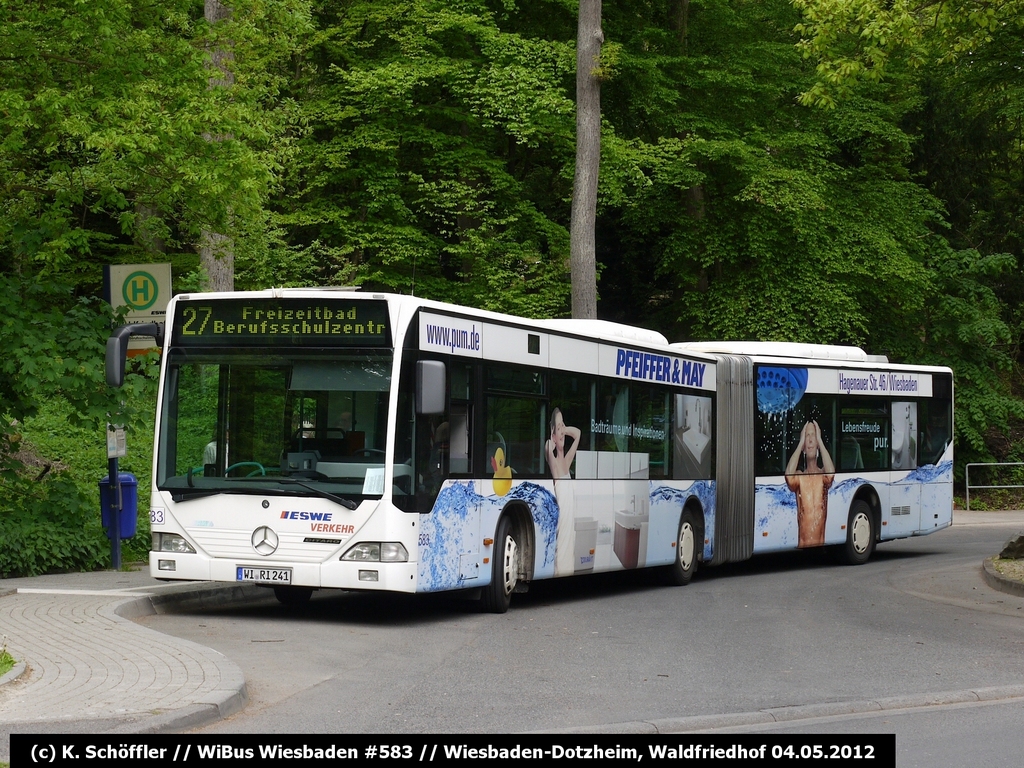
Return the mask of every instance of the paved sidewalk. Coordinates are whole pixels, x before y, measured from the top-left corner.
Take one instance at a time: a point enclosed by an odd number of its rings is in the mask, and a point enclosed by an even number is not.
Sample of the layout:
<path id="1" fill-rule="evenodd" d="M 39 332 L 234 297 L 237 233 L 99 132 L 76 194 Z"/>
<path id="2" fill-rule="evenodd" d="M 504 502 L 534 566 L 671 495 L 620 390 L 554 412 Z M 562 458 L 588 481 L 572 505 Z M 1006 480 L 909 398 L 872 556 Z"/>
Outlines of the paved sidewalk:
<path id="1" fill-rule="evenodd" d="M 130 619 L 161 612 L 173 606 L 213 606 L 241 600 L 274 600 L 268 589 L 221 584 L 165 583 L 150 578 L 147 571 L 106 572 L 52 575 L 31 578 L 0 580 L 0 633 L 11 654 L 22 662 L 0 681 L 0 761 L 8 760 L 10 732 L 46 732 L 131 733 L 182 730 L 225 717 L 241 709 L 247 701 L 246 683 L 239 667 L 224 655 L 192 642 L 162 634 L 136 624 Z M 954 525 L 1018 525 L 1024 530 L 1024 512 L 955 512 Z M 1015 698 L 1024 695 L 1020 685 L 1005 689 L 951 694 L 988 698 Z M 682 718 L 671 730 L 717 727 L 707 719 L 691 722 Z M 604 726 L 610 733 L 637 727 L 637 723 Z M 957 574 L 962 579 L 981 580 L 979 575 Z M 924 585 L 922 591 L 935 592 L 939 587 Z M 956 579 L 940 579 L 946 585 Z M 873 701 L 871 707 L 885 707 Z"/>
<path id="2" fill-rule="evenodd" d="M 248 699 L 242 669 L 217 651 L 140 626 L 131 619 L 183 604 L 210 605 L 233 599 L 266 599 L 270 593 L 253 587 L 158 582 L 144 571 L 106 572 L 52 575 L 33 578 L 0 580 L 0 630 L 2 641 L 20 663 L 0 681 L 0 762 L 8 759 L 10 732 L 153 732 L 189 728 L 227 716 L 241 709 Z"/>

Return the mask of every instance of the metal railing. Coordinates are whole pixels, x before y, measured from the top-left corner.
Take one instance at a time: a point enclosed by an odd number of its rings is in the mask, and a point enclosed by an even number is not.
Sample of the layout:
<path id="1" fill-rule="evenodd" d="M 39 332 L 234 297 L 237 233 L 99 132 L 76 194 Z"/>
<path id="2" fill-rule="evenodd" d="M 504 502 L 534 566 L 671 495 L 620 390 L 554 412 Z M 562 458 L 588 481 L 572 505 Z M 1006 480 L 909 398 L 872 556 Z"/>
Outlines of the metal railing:
<path id="1" fill-rule="evenodd" d="M 972 488 L 977 489 L 1019 489 L 1024 488 L 1024 485 L 1019 484 L 1015 485 L 971 485 L 970 480 L 970 468 L 979 466 L 988 467 L 1011 466 L 1024 467 L 1024 462 L 987 462 L 983 463 L 966 463 L 965 470 L 966 502 L 965 500 L 966 511 L 970 512 L 970 492 Z"/>

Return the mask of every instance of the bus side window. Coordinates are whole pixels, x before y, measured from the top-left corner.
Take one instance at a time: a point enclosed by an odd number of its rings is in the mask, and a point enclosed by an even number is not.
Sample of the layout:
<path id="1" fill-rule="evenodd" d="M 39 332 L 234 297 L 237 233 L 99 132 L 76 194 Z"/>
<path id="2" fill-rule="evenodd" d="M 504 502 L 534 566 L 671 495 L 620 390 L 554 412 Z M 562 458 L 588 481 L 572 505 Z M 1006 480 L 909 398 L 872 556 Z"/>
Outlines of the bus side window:
<path id="1" fill-rule="evenodd" d="M 949 415 L 951 410 L 949 402 L 939 400 L 919 403 L 920 426 L 919 443 L 919 462 L 921 466 L 938 464 L 950 440 L 950 420 Z"/>
<path id="2" fill-rule="evenodd" d="M 674 407 L 672 424 L 672 454 L 673 458 L 672 477 L 676 479 L 711 479 L 714 454 L 714 423 L 712 401 L 710 397 L 692 395 L 676 394 L 674 398 Z"/>
<path id="3" fill-rule="evenodd" d="M 868 471 L 889 469 L 891 456 L 890 441 L 891 436 L 888 403 L 881 398 L 871 399 L 841 400 L 839 422 L 840 435 L 838 469 L 842 471 Z"/>
<path id="4" fill-rule="evenodd" d="M 451 474 L 470 474 L 473 470 L 472 464 L 473 404 L 473 381 L 474 367 L 453 362 L 450 366 L 451 392 L 449 431 L 449 465 Z"/>
<path id="5" fill-rule="evenodd" d="M 840 470 L 855 470 L 864 468 L 863 455 L 860 445 L 856 437 L 849 435 L 843 437 L 840 449 Z"/>
<path id="6" fill-rule="evenodd" d="M 544 399 L 546 378 L 541 371 L 521 366 L 490 364 L 486 366 L 487 389 L 485 426 L 488 440 L 483 471 L 504 478 L 540 477 L 546 473 L 544 446 L 548 435 L 547 404 Z"/>
<path id="7" fill-rule="evenodd" d="M 488 470 L 498 476 L 503 476 L 506 469 L 510 471 L 510 477 L 535 477 L 544 475 L 544 443 L 547 436 L 547 411 L 545 402 L 538 399 L 508 396 L 489 396 L 487 400 Z"/>

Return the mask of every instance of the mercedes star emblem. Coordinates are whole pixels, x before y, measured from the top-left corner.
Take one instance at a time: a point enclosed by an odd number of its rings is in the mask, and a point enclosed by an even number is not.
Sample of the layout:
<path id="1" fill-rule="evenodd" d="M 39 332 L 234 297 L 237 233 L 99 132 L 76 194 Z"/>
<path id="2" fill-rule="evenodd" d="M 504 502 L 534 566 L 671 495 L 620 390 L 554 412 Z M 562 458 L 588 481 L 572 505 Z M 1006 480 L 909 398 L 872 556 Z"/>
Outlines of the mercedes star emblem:
<path id="1" fill-rule="evenodd" d="M 279 538 L 275 531 L 265 525 L 253 531 L 251 538 L 251 543 L 256 552 L 264 556 L 268 556 L 274 553 L 279 545 Z"/>

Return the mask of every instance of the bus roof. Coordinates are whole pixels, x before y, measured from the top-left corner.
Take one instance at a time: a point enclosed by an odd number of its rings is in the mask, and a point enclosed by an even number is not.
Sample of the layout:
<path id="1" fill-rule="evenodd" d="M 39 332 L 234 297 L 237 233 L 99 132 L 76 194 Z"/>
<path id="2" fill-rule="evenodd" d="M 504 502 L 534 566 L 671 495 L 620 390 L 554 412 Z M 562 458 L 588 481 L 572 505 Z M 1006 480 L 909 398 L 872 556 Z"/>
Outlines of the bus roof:
<path id="1" fill-rule="evenodd" d="M 545 326 L 551 329 L 570 333 L 582 336 L 591 336 L 600 338 L 624 340 L 653 345 L 668 346 L 669 342 L 665 336 L 658 332 L 638 327 L 597 319 L 550 319 L 542 321 Z"/>
<path id="2" fill-rule="evenodd" d="M 874 363 L 888 363 L 887 357 L 882 355 L 870 355 L 860 347 L 790 342 L 728 341 L 708 341 L 706 342 L 684 342 L 670 344 L 670 347 L 679 351 L 699 352 L 707 354 L 718 354 L 741 355 L 755 357 L 775 357 Z"/>

